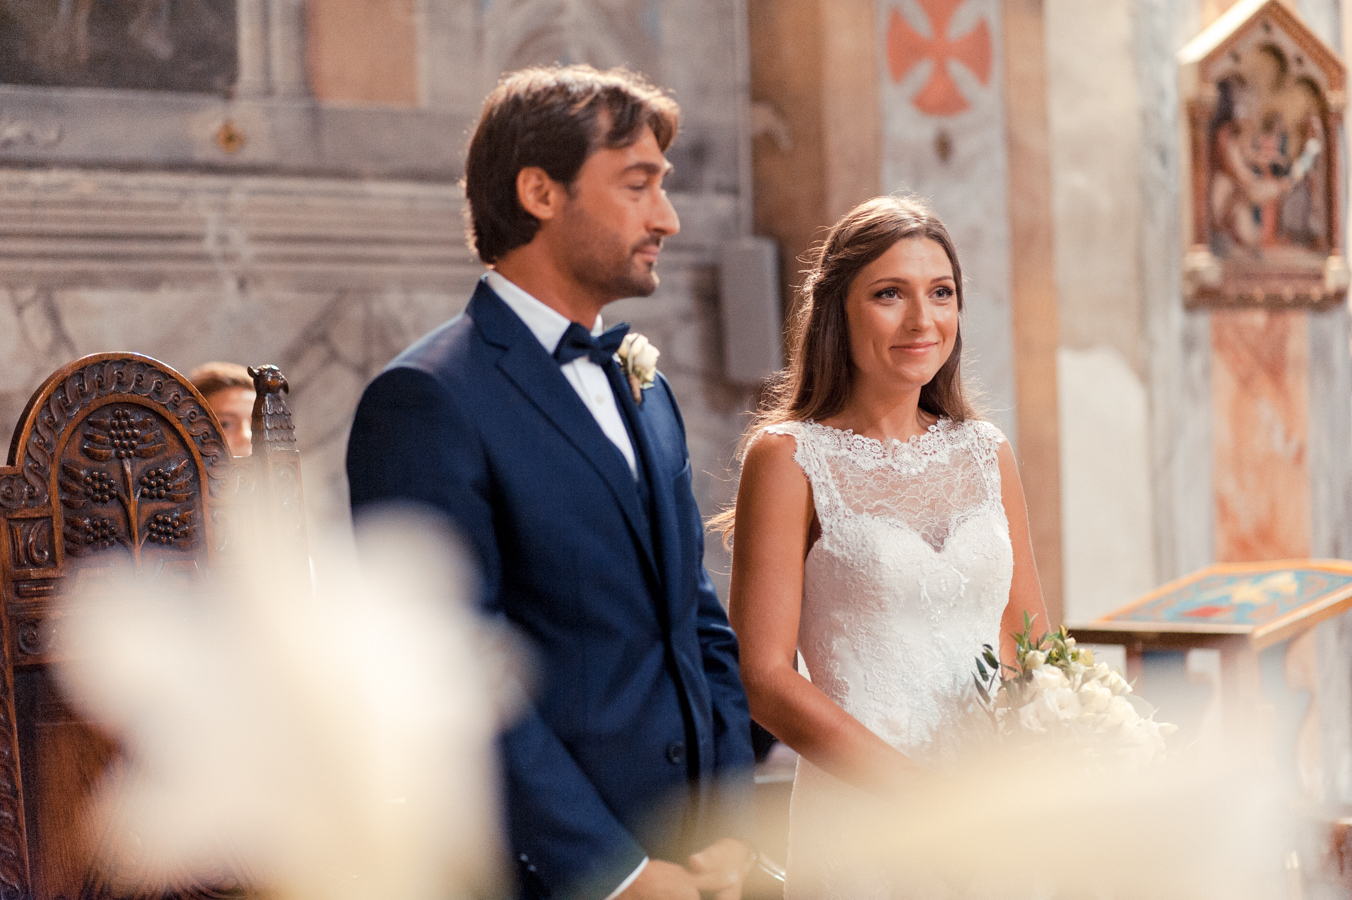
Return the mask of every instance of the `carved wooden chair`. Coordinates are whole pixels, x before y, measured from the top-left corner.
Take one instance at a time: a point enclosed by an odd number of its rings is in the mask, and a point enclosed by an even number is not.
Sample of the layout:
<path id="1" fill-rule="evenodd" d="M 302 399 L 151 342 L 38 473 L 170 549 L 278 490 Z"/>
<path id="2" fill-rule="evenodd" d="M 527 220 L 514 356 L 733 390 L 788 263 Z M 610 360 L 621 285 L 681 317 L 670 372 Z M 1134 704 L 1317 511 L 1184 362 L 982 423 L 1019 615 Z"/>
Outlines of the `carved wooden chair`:
<path id="1" fill-rule="evenodd" d="M 15 430 L 6 467 L 0 467 L 0 718 L 0 900 L 100 897 L 111 893 L 91 867 L 95 850 L 82 813 L 89 791 L 117 750 L 110 740 L 80 720 L 62 700 L 48 671 L 57 621 L 53 603 L 64 582 L 126 562 L 144 572 L 206 577 L 213 567 L 228 565 L 238 528 L 250 526 L 236 514 L 245 494 L 263 499 L 272 531 L 304 560 L 303 508 L 294 432 L 282 394 L 287 384 L 275 367 L 252 370 L 258 391 L 254 412 L 253 458 L 232 460 L 217 420 L 187 379 L 153 358 L 111 353 L 84 357 L 53 373 L 31 398 Z"/>

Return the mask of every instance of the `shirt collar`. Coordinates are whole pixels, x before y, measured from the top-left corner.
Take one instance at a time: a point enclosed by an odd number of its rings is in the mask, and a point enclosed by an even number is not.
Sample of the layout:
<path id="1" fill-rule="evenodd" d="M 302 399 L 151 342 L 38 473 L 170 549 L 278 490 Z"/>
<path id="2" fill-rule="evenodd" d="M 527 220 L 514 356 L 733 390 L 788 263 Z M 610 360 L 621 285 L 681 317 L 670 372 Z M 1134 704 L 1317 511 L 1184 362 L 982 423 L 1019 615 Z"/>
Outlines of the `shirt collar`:
<path id="1" fill-rule="evenodd" d="M 571 321 L 556 310 L 536 298 L 495 270 L 490 270 L 482 277 L 485 282 L 522 321 L 540 342 L 548 353 L 553 354 Z M 590 333 L 597 336 L 605 330 L 599 313 Z"/>

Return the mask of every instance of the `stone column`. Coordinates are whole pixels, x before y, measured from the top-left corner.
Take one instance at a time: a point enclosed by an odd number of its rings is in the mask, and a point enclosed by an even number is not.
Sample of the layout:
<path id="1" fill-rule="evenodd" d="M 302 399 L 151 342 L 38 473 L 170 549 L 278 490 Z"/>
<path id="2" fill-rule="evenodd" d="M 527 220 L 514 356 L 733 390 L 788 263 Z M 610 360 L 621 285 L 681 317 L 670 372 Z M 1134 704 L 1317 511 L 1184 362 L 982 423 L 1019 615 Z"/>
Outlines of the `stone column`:
<path id="1" fill-rule="evenodd" d="M 480 4 L 473 0 L 418 0 L 416 10 L 421 26 L 419 78 L 421 104 L 433 109 L 449 109 L 476 112 L 483 98 L 481 87 L 479 33 Z"/>
<path id="2" fill-rule="evenodd" d="M 238 76 L 234 94 L 238 98 L 255 98 L 268 95 L 271 91 L 269 64 L 268 15 L 267 0 L 238 0 L 236 7 Z"/>
<path id="3" fill-rule="evenodd" d="M 308 96 L 309 92 L 306 63 L 305 19 L 306 13 L 304 0 L 270 0 L 268 14 L 269 47 L 273 94 L 278 97 L 297 98 Z"/>
<path id="4" fill-rule="evenodd" d="M 1059 626 L 1064 620 L 1061 514 L 1061 481 L 1057 363 L 1059 332 L 1054 253 L 1049 120 L 1047 102 L 1045 26 L 1042 0 L 1011 0 L 1004 4 L 1004 50 L 1010 232 L 1010 266 L 1020 467 L 1028 511 L 1030 535 L 1051 627 Z"/>
<path id="5" fill-rule="evenodd" d="M 1143 0 L 1134 6 L 1133 31 L 1142 122 L 1140 156 L 1142 215 L 1140 242 L 1140 278 L 1144 308 L 1147 380 L 1149 385 L 1152 470 L 1154 474 L 1157 582 L 1163 583 L 1214 562 L 1214 509 L 1212 483 L 1211 326 L 1208 311 L 1186 312 L 1183 306 L 1181 268 L 1181 133 L 1176 53 L 1201 27 L 1196 0 Z"/>
<path id="6" fill-rule="evenodd" d="M 1309 385 L 1310 424 L 1311 556 L 1352 558 L 1352 349 L 1352 324 L 1346 304 L 1326 312 L 1310 314 L 1308 338 L 1311 362 Z M 1352 656 L 1352 617 L 1346 614 L 1319 625 L 1316 632 L 1317 690 L 1324 792 L 1327 798 L 1345 803 L 1352 797 L 1352 677 L 1347 662 Z M 1301 0 L 1299 11 L 1324 40 L 1342 51 L 1345 64 L 1352 49 L 1352 7 L 1344 0 Z"/>
<path id="7" fill-rule="evenodd" d="M 751 97 L 750 120 L 755 233 L 775 238 L 781 249 L 781 283 L 791 291 L 801 280 L 799 259 L 820 236 L 819 230 L 856 204 L 881 192 L 882 165 L 874 4 L 865 0 L 821 0 L 787 4 L 774 0 L 748 0 Z"/>

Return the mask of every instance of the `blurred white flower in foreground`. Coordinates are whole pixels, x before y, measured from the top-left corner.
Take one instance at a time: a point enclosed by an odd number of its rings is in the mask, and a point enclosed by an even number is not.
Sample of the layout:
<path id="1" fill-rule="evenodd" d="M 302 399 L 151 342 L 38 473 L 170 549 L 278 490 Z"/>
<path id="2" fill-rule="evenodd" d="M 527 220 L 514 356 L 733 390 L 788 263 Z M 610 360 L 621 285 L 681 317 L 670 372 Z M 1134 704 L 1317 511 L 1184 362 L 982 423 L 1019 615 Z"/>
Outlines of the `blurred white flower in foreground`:
<path id="1" fill-rule="evenodd" d="M 997 747 L 987 756 L 974 756 L 953 769 L 918 776 L 912 790 L 883 799 L 841 782 L 824 819 L 809 824 L 820 841 L 804 841 L 790 868 L 790 880 L 810 887 L 820 877 L 838 881 L 842 872 L 857 879 L 856 897 L 879 896 L 877 885 L 888 885 L 892 897 L 941 897 L 980 900 L 1069 900 L 1073 898 L 1111 898 L 1115 900 L 1268 900 L 1284 896 L 1282 860 L 1297 849 L 1306 867 L 1317 868 L 1323 847 L 1319 834 L 1302 832 L 1273 772 L 1242 760 L 1215 756 L 1146 769 L 1107 771 L 1088 763 L 1074 745 L 1050 745 L 1038 756 Z"/>
<path id="2" fill-rule="evenodd" d="M 505 671 L 467 603 L 470 586 L 448 535 L 424 521 L 400 523 L 386 519 L 358 531 L 358 554 L 316 548 L 314 590 L 303 565 L 248 565 L 204 586 L 111 579 L 68 600 L 64 612 L 62 681 L 70 700 L 120 741 L 125 755 L 103 786 L 97 802 L 115 879 L 158 885 L 180 883 L 186 875 L 228 868 L 287 898 L 426 900 L 460 895 L 492 883 L 499 859 L 492 744 L 497 715 L 485 672 Z"/>

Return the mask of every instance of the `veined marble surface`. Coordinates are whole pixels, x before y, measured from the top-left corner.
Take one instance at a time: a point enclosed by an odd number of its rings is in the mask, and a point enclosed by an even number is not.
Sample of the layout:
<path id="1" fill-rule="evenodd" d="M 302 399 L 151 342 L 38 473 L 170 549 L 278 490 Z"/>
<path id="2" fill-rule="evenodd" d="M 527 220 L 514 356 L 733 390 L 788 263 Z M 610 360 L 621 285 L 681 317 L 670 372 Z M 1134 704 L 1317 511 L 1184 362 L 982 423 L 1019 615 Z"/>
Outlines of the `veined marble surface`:
<path id="1" fill-rule="evenodd" d="M 462 310 L 483 268 L 464 244 L 460 191 L 453 185 L 165 174 L 0 169 L 0 415 L 0 428 L 13 428 L 31 393 L 53 370 L 84 354 L 115 350 L 145 353 L 183 372 L 211 359 L 277 364 L 287 376 L 304 466 L 305 501 L 314 528 L 341 527 L 348 516 L 343 461 L 351 416 L 364 385 L 402 348 Z M 724 382 L 715 261 L 718 244 L 735 231 L 735 198 L 713 193 L 673 196 L 684 227 L 658 262 L 663 284 L 653 297 L 618 301 L 604 313 L 609 322 L 629 321 L 662 351 L 662 368 L 674 385 L 686 418 L 699 506 L 708 515 L 730 499 L 735 485 L 728 461 L 746 420 L 749 392 Z M 709 539 L 710 569 L 724 587 L 729 562 L 717 540 Z"/>

